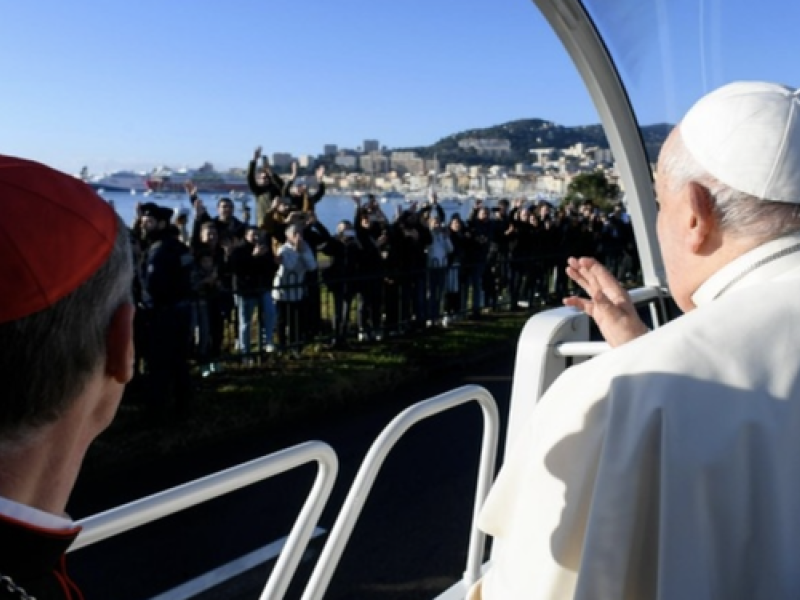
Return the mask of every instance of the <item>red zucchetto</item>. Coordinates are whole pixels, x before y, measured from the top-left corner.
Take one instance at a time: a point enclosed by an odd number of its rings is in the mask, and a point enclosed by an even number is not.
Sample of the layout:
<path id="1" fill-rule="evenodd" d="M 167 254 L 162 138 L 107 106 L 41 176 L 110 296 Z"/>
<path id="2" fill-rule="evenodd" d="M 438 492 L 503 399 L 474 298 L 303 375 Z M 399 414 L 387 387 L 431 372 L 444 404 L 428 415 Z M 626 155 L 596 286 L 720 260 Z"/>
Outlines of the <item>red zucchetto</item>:
<path id="1" fill-rule="evenodd" d="M 0 324 L 16 320 L 45 309 L 66 296 L 88 280 L 109 257 L 116 239 L 118 222 L 114 209 L 87 185 L 78 179 L 36 162 L 14 157 L 0 155 Z"/>

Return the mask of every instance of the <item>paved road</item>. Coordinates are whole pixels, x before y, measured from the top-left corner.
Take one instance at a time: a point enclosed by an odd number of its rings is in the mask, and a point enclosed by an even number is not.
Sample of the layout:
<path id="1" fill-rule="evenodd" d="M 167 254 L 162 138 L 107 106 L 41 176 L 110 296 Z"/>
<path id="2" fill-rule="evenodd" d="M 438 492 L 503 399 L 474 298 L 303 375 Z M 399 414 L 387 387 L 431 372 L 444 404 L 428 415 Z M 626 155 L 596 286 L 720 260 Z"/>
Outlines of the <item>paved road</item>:
<path id="1" fill-rule="evenodd" d="M 325 598 L 333 600 L 430 599 L 456 581 L 464 570 L 481 431 L 481 413 L 476 403 L 470 403 L 416 425 L 388 457 Z M 71 555 L 71 570 L 89 599 L 139 600 L 150 597 L 287 534 L 316 473 L 311 465 L 273 479 Z M 373 411 L 341 418 L 263 439 L 245 439 L 224 448 L 209 449 L 189 457 L 175 457 L 99 480 L 80 479 L 70 504 L 71 515 L 78 518 L 309 439 L 320 439 L 332 445 L 340 460 L 340 474 L 320 526 L 330 529 L 356 472 L 372 441 L 386 424 L 407 405 L 468 383 L 483 385 L 495 396 L 504 416 L 508 406 L 514 353 L 509 349 L 484 362 L 430 381 L 421 381 L 378 400 Z M 257 599 L 268 572 L 268 566 L 243 577 L 224 591 L 214 590 L 203 598 Z M 298 598 L 302 588 L 294 584 L 286 597 Z M 304 581 L 311 564 L 302 566 L 298 579 Z"/>

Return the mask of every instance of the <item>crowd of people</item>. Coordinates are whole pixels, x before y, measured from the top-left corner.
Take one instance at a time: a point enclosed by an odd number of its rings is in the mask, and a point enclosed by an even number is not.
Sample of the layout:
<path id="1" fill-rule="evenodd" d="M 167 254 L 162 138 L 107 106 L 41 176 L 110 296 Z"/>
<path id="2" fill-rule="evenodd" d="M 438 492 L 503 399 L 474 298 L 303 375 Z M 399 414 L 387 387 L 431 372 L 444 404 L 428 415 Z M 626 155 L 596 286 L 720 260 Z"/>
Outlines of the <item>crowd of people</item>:
<path id="1" fill-rule="evenodd" d="M 205 377 L 220 369 L 223 357 L 237 355 L 249 365 L 259 353 L 281 352 L 295 357 L 304 345 L 320 341 L 340 350 L 356 340 L 366 341 L 432 326 L 445 326 L 462 317 L 479 318 L 483 312 L 503 307 L 518 310 L 560 299 L 570 292 L 563 269 L 567 255 L 596 256 L 621 278 L 633 278 L 638 269 L 632 228 L 620 204 L 605 214 L 588 201 L 574 210 L 557 209 L 545 202 L 533 205 L 522 199 L 502 199 L 493 207 L 478 200 L 465 217 L 455 212 L 448 220 L 435 192 L 424 203 L 401 207 L 389 218 L 374 195 L 353 196 L 353 218 L 340 221 L 332 232 L 318 219 L 315 208 L 325 195 L 324 168 L 317 168 L 315 190 L 299 180 L 296 165 L 287 179 L 274 172 L 257 147 L 249 164 L 248 181 L 255 200 L 255 219 L 246 210 L 238 220 L 231 198 L 220 198 L 212 217 L 192 182 L 185 184 L 194 215 L 149 203 L 139 205 L 131 231 L 138 268 L 134 290 L 137 303 L 137 351 L 160 395 L 173 383 L 182 406 L 190 404 L 189 357 L 196 359 Z"/>

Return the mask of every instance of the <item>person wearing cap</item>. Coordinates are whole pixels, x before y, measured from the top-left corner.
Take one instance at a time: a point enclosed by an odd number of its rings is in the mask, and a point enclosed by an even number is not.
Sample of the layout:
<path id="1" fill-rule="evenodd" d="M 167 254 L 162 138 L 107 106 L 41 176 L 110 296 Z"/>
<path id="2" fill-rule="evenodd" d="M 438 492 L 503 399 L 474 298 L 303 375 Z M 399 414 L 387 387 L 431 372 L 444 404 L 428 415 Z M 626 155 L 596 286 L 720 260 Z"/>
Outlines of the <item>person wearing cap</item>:
<path id="1" fill-rule="evenodd" d="M 113 420 L 127 382 L 133 377 L 133 306 L 131 296 L 133 276 L 130 233 L 111 207 L 82 181 L 33 161 L 0 155 L 0 204 L 5 218 L 0 224 L 0 467 L 0 597 L 79 600 L 84 597 L 66 572 L 65 552 L 81 531 L 64 511 L 89 445 Z"/>
<path id="2" fill-rule="evenodd" d="M 167 224 L 173 210 L 159 206 L 156 212 L 157 228 L 147 231 L 148 249 L 143 259 L 142 286 L 148 321 L 147 363 L 149 374 L 150 388 L 147 400 L 153 412 L 165 417 L 169 405 L 170 392 L 174 386 L 175 412 L 180 417 L 191 411 L 193 399 L 193 387 L 189 364 L 192 340 L 192 286 L 193 256 L 191 250 L 179 240 L 179 230 Z"/>
<path id="3" fill-rule="evenodd" d="M 669 135 L 658 162 L 656 187 L 659 207 L 657 231 L 672 296 L 685 315 L 649 333 L 620 284 L 595 260 L 570 258 L 568 273 L 590 296 L 566 302 L 592 316 L 613 349 L 563 373 L 546 392 L 518 436 L 481 512 L 478 525 L 495 538 L 495 550 L 489 570 L 468 596 L 488 600 L 572 598 L 583 599 L 800 598 L 800 475 L 795 462 L 800 453 L 800 174 L 800 90 L 766 82 L 737 82 L 721 87 L 699 100 Z"/>

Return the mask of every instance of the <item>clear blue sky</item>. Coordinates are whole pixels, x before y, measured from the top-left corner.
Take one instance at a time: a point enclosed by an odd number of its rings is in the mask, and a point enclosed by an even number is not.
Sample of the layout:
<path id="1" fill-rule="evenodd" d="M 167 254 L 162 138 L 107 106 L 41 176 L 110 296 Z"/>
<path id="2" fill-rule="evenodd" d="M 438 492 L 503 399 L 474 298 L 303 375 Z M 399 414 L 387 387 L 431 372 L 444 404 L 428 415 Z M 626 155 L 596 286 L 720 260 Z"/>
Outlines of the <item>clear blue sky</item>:
<path id="1" fill-rule="evenodd" d="M 207 159 L 220 168 L 244 166 L 254 147 L 261 144 L 267 153 L 319 154 L 326 142 L 353 149 L 372 138 L 391 148 L 430 144 L 452 133 L 523 118 L 542 118 L 566 125 L 598 123 L 598 117 L 573 66 L 531 0 L 405 0 L 399 3 L 370 0 L 138 0 L 129 3 L 104 0 L 28 0 L 4 4 L 0 54 L 2 105 L 0 119 L 1 152 L 34 158 L 73 173 L 87 164 L 94 173 L 123 168 L 149 169 L 156 165 L 197 166 Z M 798 43 L 765 30 L 754 32 L 747 4 L 738 0 L 697 1 L 660 0 L 642 11 L 642 0 L 620 0 L 615 11 L 597 20 L 602 27 L 616 32 L 624 46 L 622 68 L 635 84 L 635 101 L 642 123 L 675 120 L 705 88 L 738 77 L 795 78 Z M 680 18 L 652 29 L 659 5 L 682 5 Z M 656 38 L 677 57 L 667 60 L 639 46 Z M 786 61 L 763 60 L 757 44 L 768 41 Z M 782 3 L 785 26 L 797 24 L 800 10 L 792 3 Z M 611 0 L 592 0 L 600 7 Z"/>

